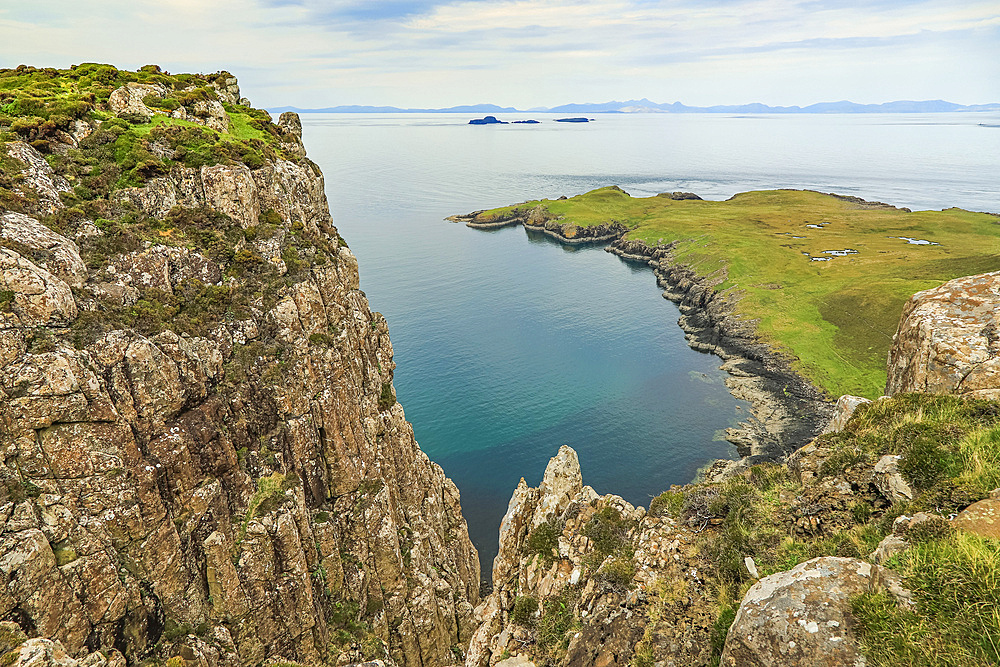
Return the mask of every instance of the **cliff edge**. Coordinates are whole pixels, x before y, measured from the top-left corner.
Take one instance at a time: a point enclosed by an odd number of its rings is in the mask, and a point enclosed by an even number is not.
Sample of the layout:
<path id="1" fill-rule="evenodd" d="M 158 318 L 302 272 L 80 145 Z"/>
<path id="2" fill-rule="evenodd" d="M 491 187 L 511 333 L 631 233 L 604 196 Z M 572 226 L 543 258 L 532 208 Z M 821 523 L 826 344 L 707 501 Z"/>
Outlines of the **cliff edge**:
<path id="1" fill-rule="evenodd" d="M 152 66 L 131 73 L 89 63 L 66 70 L 0 69 L 0 522 L 0 615 L 7 635 L 40 638 L 12 659 L 22 665 L 47 656 L 136 664 L 145 660 L 207 667 L 249 665 L 274 660 L 338 664 L 372 658 L 401 665 L 442 665 L 460 656 L 473 631 L 472 608 L 478 601 L 479 567 L 453 483 L 420 450 L 394 393 L 392 347 L 384 317 L 371 311 L 358 285 L 358 263 L 331 222 L 320 169 L 305 157 L 298 117 L 284 113 L 277 124 L 242 97 L 231 75 L 169 75 Z"/>

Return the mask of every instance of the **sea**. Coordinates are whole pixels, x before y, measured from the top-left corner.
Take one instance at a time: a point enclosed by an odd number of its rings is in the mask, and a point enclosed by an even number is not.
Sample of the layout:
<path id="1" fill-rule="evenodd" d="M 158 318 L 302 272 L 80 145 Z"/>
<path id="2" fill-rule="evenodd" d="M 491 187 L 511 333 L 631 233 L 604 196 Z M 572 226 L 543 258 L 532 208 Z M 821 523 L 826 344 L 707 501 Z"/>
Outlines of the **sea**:
<path id="1" fill-rule="evenodd" d="M 360 261 L 361 286 L 373 308 L 386 316 L 397 362 L 393 385 L 421 447 L 458 486 L 470 533 L 488 579 L 497 548 L 498 526 L 520 478 L 537 487 L 547 462 L 564 443 L 578 451 L 584 483 L 642 506 L 672 484 L 688 483 L 712 460 L 737 456 L 721 432 L 748 416 L 748 405 L 727 393 L 719 358 L 689 349 L 678 325 L 678 309 L 662 297 L 649 268 L 623 261 L 597 247 L 568 247 L 517 226 L 484 232 L 446 221 L 445 217 L 535 199 L 574 195 L 613 184 L 638 197 L 683 190 L 717 201 L 753 189 L 795 188 L 857 196 L 915 210 L 954 207 L 1000 213 L 1000 112 L 935 114 L 730 115 L 724 114 L 598 114 L 589 123 L 557 123 L 549 114 L 505 114 L 501 120 L 538 119 L 541 123 L 473 126 L 465 114 L 301 114 L 309 157 L 322 167 L 334 222 Z"/>

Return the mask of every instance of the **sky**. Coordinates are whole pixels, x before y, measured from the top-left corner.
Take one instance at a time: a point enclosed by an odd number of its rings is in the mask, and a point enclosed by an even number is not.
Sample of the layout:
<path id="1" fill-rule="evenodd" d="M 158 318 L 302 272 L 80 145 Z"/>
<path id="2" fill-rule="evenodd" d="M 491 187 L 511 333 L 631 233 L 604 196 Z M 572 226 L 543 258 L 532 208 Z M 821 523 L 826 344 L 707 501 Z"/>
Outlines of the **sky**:
<path id="1" fill-rule="evenodd" d="M 171 72 L 233 72 L 239 79 L 242 92 L 258 107 L 292 106 L 310 108 L 355 104 L 417 108 L 489 103 L 526 109 L 564 104 L 645 98 L 697 106 L 759 102 L 772 105 L 801 105 L 846 99 L 860 103 L 936 99 L 968 104 L 1000 102 L 1000 3 L 996 0 L 665 0 L 1 0 L 0 5 L 0 67 L 28 65 L 62 67 L 83 62 L 103 62 L 129 69 L 156 63 Z"/>

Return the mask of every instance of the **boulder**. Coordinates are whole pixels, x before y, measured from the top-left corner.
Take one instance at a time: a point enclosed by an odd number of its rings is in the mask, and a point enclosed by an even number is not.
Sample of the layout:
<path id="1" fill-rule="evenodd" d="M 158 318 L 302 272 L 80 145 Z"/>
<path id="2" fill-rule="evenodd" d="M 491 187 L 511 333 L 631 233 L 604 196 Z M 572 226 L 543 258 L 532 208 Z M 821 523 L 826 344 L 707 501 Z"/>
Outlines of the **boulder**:
<path id="1" fill-rule="evenodd" d="M 908 483 L 899 472 L 898 463 L 902 457 L 898 455 L 883 455 L 875 465 L 873 473 L 873 481 L 881 494 L 892 503 L 913 499 L 913 491 Z"/>
<path id="2" fill-rule="evenodd" d="M 955 394 L 972 397 L 1000 399 L 1000 271 L 952 280 L 936 288 L 916 293 L 905 306 L 888 358 L 887 395 L 914 392 L 934 394 Z"/>
<path id="3" fill-rule="evenodd" d="M 5 239 L 10 242 L 15 242 L 32 250 L 38 255 L 38 265 L 60 278 L 73 287 L 81 287 L 87 276 L 87 268 L 80 256 L 78 247 L 74 242 L 56 233 L 33 218 L 19 213 L 7 213 L 0 216 L 0 239 Z"/>
<path id="4" fill-rule="evenodd" d="M 858 406 L 870 403 L 871 401 L 865 398 L 851 395 L 843 395 L 838 399 L 835 409 L 834 414 L 829 423 L 822 432 L 822 434 L 831 433 L 836 433 L 842 431 Z"/>
<path id="5" fill-rule="evenodd" d="M 56 174 L 41 153 L 25 142 L 13 141 L 4 145 L 8 155 L 25 164 L 25 168 L 21 173 L 22 179 L 22 193 L 26 196 L 29 209 L 41 215 L 49 215 L 65 207 L 59 195 L 72 190 L 67 180 Z M 24 191 L 25 186 L 29 192 Z"/>
<path id="6" fill-rule="evenodd" d="M 962 511 L 954 520 L 954 525 L 963 530 L 985 537 L 1000 539 L 1000 499 L 994 498 L 988 498 L 973 504 Z"/>
<path id="7" fill-rule="evenodd" d="M 69 285 L 48 271 L 36 265 L 16 252 L 0 246 L 0 327 L 66 326 L 77 317 L 77 308 Z"/>
<path id="8" fill-rule="evenodd" d="M 803 563 L 788 571 L 773 574 L 755 583 L 745 595 L 726 639 L 721 664 L 728 667 L 756 666 L 761 667 L 837 667 L 865 664 L 852 631 L 851 598 L 874 589 L 886 588 L 904 602 L 909 593 L 901 588 L 899 577 L 890 570 L 855 559 L 836 557 L 821 557 Z"/>
<path id="9" fill-rule="evenodd" d="M 191 108 L 187 119 L 206 125 L 206 126 L 219 132 L 228 132 L 230 123 L 229 118 L 221 102 L 214 100 L 202 100 L 194 103 Z"/>
<path id="10" fill-rule="evenodd" d="M 158 112 L 147 107 L 143 100 L 148 96 L 152 95 L 161 98 L 165 97 L 167 93 L 166 89 L 158 85 L 134 83 L 129 83 L 111 92 L 108 100 L 108 104 L 112 112 L 119 116 L 131 114 L 150 118 Z"/>
<path id="11" fill-rule="evenodd" d="M 277 126 L 285 132 L 294 136 L 301 140 L 302 136 L 302 127 L 301 120 L 298 114 L 294 112 L 284 112 L 280 114 Z"/>

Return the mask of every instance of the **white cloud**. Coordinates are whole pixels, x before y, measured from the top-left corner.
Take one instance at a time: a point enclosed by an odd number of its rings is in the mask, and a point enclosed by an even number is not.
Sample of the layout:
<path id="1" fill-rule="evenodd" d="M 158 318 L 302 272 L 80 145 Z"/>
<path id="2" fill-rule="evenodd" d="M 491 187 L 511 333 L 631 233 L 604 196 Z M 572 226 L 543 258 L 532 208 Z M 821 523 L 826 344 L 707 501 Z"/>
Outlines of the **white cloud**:
<path id="1" fill-rule="evenodd" d="M 993 2 L 868 3 L 791 0 L 672 0 L 661 2 L 630 0 L 530 0 L 368 3 L 357 0 L 105 0 L 101 2 L 38 0 L 0 5 L 0 65 L 65 65 L 85 61 L 107 61 L 127 68 L 155 62 L 173 71 L 230 69 L 240 77 L 243 88 L 258 104 L 316 106 L 349 103 L 443 106 L 477 100 L 522 106 L 629 97 L 702 104 L 746 101 L 751 91 L 763 102 L 789 104 L 847 97 L 879 101 L 901 97 L 942 97 L 970 103 L 1000 100 L 1000 8 Z M 921 62 L 922 78 L 912 76 L 913 61 Z"/>

